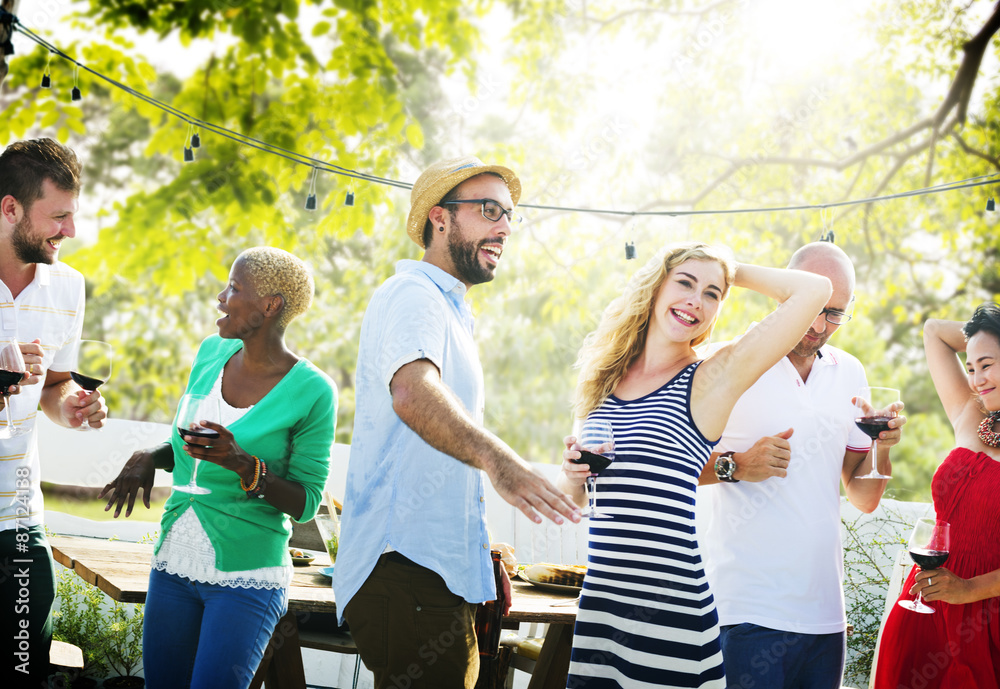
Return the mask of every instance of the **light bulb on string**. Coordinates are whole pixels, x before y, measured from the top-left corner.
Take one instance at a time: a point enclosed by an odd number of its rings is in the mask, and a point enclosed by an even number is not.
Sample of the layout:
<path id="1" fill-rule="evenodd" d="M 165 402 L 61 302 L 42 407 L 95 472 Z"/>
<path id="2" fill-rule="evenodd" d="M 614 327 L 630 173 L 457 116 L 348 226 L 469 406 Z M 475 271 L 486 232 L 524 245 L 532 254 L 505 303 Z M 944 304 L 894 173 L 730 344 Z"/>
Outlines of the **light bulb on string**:
<path id="1" fill-rule="evenodd" d="M 305 205 L 305 209 L 309 211 L 315 211 L 317 208 L 317 199 L 315 191 L 316 181 L 319 169 L 314 166 L 309 191 Z"/>
<path id="2" fill-rule="evenodd" d="M 199 133 L 196 131 L 191 137 L 191 148 L 197 149 L 201 147 L 201 142 Z"/>
<path id="3" fill-rule="evenodd" d="M 71 100 L 75 102 L 82 100 L 82 95 L 81 91 L 79 87 L 79 64 L 77 64 L 75 70 L 74 82 L 74 86 L 71 93 Z"/>
<path id="4" fill-rule="evenodd" d="M 348 191 L 345 197 L 344 206 L 354 206 L 355 196 L 353 191 Z"/>
<path id="5" fill-rule="evenodd" d="M 50 65 L 52 56 L 53 53 L 50 50 L 47 60 L 45 68 L 41 79 L 40 86 L 41 88 L 50 89 L 51 87 Z"/>
<path id="6" fill-rule="evenodd" d="M 192 124 L 189 121 L 189 126 L 185 142 L 185 146 L 183 152 L 183 160 L 185 163 L 194 162 L 195 158 L 193 149 L 191 143 Z"/>
<path id="7" fill-rule="evenodd" d="M 987 202 L 986 207 L 986 211 L 992 212 L 995 211 L 995 202 L 993 198 L 994 197 L 990 197 Z"/>

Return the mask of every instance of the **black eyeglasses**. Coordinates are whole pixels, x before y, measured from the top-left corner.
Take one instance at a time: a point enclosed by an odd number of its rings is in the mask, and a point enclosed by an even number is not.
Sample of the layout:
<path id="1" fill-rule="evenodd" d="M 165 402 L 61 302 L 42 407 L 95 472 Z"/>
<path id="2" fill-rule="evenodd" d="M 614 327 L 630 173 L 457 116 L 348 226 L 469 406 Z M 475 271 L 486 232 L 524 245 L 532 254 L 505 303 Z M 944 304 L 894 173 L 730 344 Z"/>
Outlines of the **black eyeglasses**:
<path id="1" fill-rule="evenodd" d="M 514 225 L 519 223 L 524 219 L 513 210 L 515 209 L 506 210 L 496 201 L 492 199 L 481 198 L 479 199 L 464 199 L 444 202 L 440 205 L 448 205 L 468 203 L 476 203 L 482 205 L 482 213 L 483 217 L 492 222 L 498 222 L 506 214 L 509 224 Z"/>
<path id="2" fill-rule="evenodd" d="M 852 314 L 838 310 L 825 308 L 819 314 L 824 316 L 826 321 L 831 324 L 838 325 L 844 324 L 852 319 Z"/>

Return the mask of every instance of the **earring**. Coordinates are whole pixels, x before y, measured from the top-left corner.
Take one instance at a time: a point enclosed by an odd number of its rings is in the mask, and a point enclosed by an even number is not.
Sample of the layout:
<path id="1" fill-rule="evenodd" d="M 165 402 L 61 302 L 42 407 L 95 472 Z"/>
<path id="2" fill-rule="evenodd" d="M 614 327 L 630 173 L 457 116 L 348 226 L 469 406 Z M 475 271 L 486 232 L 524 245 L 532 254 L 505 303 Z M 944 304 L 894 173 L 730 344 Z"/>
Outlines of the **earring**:
<path id="1" fill-rule="evenodd" d="M 444 232 L 445 228 L 444 226 L 441 226 L 437 229 L 439 229 L 439 232 Z"/>

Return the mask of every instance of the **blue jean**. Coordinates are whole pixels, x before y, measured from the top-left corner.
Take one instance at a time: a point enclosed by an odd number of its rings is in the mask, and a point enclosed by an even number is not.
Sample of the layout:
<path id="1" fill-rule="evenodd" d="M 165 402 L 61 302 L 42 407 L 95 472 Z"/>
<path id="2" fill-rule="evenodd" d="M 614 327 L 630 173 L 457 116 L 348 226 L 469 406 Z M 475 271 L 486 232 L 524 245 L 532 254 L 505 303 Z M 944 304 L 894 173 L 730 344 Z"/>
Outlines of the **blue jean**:
<path id="1" fill-rule="evenodd" d="M 728 689 L 840 689 L 846 653 L 846 636 L 844 632 L 820 635 L 804 634 L 771 629 L 749 623 L 721 627 L 721 642 Z"/>
<path id="2" fill-rule="evenodd" d="M 247 589 L 200 583 L 154 569 L 150 575 L 143 629 L 143 665 L 148 689 L 184 689 L 188 687 L 208 689 L 246 689 L 256 671 L 276 624 L 287 608 L 287 589 Z"/>

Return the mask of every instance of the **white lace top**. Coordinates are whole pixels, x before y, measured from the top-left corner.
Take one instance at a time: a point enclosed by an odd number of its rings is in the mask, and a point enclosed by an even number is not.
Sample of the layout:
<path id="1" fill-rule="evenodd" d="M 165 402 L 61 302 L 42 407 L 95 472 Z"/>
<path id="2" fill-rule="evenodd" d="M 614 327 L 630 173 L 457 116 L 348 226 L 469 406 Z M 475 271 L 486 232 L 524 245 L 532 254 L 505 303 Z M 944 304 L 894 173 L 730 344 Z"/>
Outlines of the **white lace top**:
<path id="1" fill-rule="evenodd" d="M 176 521 L 164 538 L 158 553 L 154 554 L 152 564 L 154 568 L 194 581 L 238 588 L 275 589 L 289 587 L 294 572 L 291 565 L 228 572 L 219 570 L 215 567 L 216 557 L 215 549 L 196 514 L 194 509 L 187 509 Z M 210 394 L 220 400 L 222 425 L 229 426 L 253 408 L 234 408 L 223 400 L 221 389 L 223 372 L 221 372 Z"/>

